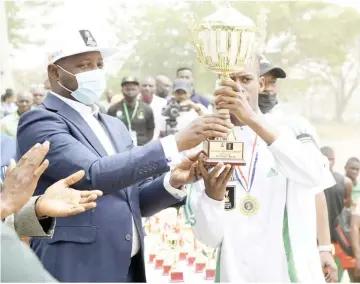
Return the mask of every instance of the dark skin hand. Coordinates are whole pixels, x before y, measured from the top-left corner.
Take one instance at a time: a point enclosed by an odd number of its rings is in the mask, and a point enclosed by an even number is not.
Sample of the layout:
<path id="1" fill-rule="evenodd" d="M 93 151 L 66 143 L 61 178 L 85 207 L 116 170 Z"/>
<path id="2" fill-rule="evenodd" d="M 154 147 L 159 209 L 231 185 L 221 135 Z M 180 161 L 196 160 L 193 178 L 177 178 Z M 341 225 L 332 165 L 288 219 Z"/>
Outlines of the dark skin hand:
<path id="1" fill-rule="evenodd" d="M 201 152 L 196 153 L 188 155 L 180 164 L 178 164 L 171 172 L 170 179 L 170 183 L 172 187 L 177 188 L 179 188 L 184 185 L 194 182 L 200 179 L 198 174 L 196 172 L 197 166 L 197 162 Z"/>
<path id="2" fill-rule="evenodd" d="M 225 120 L 229 118 L 229 116 L 219 115 L 207 115 L 202 117 L 197 118 L 190 123 L 187 127 L 177 132 L 175 136 L 179 152 L 186 150 L 192 149 L 198 145 L 202 142 L 209 138 L 219 137 L 226 138 L 233 127 L 233 124 Z"/>
<path id="3" fill-rule="evenodd" d="M 235 168 L 230 165 L 226 165 L 223 171 L 219 174 L 224 165 L 223 163 L 218 163 L 209 174 L 208 170 L 204 167 L 204 162 L 205 156 L 201 153 L 198 164 L 198 168 L 200 173 L 203 178 L 205 185 L 205 191 L 209 198 L 219 201 L 221 201 L 224 199 L 227 183 L 231 177 Z"/>

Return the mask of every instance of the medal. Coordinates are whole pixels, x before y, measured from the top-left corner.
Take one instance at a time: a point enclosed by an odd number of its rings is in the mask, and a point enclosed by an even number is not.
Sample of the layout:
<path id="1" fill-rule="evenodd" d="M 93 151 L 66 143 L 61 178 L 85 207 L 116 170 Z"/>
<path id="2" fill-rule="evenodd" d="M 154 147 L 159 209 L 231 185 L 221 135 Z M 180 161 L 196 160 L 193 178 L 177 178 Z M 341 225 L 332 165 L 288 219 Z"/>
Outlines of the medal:
<path id="1" fill-rule="evenodd" d="M 252 216 L 256 214 L 257 213 L 259 209 L 259 205 L 258 201 L 255 197 L 248 195 L 241 201 L 240 209 L 241 213 L 248 216 Z"/>
<path id="2" fill-rule="evenodd" d="M 246 191 L 247 195 L 243 199 L 239 207 L 241 213 L 245 215 L 250 216 L 254 215 L 258 212 L 259 208 L 259 204 L 258 200 L 254 197 L 250 195 L 250 193 L 253 183 L 255 175 L 258 158 L 258 151 L 254 156 L 258 136 L 256 135 L 253 146 L 250 167 L 249 165 L 248 179 L 246 179 L 240 167 L 237 167 L 234 172 L 237 180 L 243 189 Z M 249 184 L 247 180 L 251 181 Z"/>

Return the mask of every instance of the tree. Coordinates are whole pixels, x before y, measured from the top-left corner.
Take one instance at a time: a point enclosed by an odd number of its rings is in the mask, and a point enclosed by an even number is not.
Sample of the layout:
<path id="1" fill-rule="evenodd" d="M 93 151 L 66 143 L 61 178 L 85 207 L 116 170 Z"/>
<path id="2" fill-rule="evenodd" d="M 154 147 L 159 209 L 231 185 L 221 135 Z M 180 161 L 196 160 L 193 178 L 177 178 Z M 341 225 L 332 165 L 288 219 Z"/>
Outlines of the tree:
<path id="1" fill-rule="evenodd" d="M 293 76 L 284 82 L 282 92 L 287 96 L 293 96 L 302 95 L 309 90 L 309 84 L 316 83 L 319 87 L 328 86 L 334 78 L 339 78 L 339 70 L 343 68 L 345 62 L 359 32 L 356 23 L 360 21 L 360 16 L 354 9 L 340 7 L 329 3 L 296 1 L 288 2 L 263 2 L 259 5 L 253 2 L 245 2 L 239 1 L 232 4 L 237 10 L 255 20 L 261 9 L 268 9 L 267 30 L 265 40 L 265 51 L 268 58 L 280 65 L 290 73 L 298 73 L 302 70 L 307 70 L 303 76 Z M 192 67 L 195 73 L 197 90 L 203 93 L 213 93 L 215 77 L 212 73 L 196 62 L 196 57 L 194 49 L 188 41 L 188 30 L 186 13 L 193 12 L 201 18 L 214 12 L 217 8 L 210 2 L 181 2 L 160 5 L 144 5 L 138 9 L 139 16 L 134 21 L 134 31 L 132 38 L 136 43 L 131 54 L 125 62 L 123 68 L 137 76 L 154 75 L 161 73 L 174 78 L 176 68 L 183 65 Z M 342 96 L 340 91 L 336 91 L 337 106 L 339 113 L 343 112 L 349 99 L 354 92 L 347 93 Z M 337 90 L 344 89 L 349 83 L 348 76 L 344 73 L 346 80 L 338 81 Z M 318 70 L 329 69 L 332 74 L 325 74 L 326 80 L 319 80 L 325 75 Z M 309 68 L 309 64 L 314 64 L 315 61 L 322 69 Z M 353 87 L 357 80 L 352 83 Z"/>
<path id="2" fill-rule="evenodd" d="M 5 1 L 5 7 L 7 22 L 9 42 L 13 48 L 19 48 L 25 44 L 38 44 L 43 42 L 41 41 L 32 39 L 29 31 L 33 28 L 37 28 L 37 34 L 42 34 L 39 32 L 39 28 L 43 29 L 47 29 L 51 27 L 52 23 L 50 17 L 45 17 L 49 10 L 57 8 L 62 2 L 61 0 L 55 1 Z M 33 19 L 28 17 L 28 13 L 36 13 L 36 17 L 41 17 L 42 20 L 40 26 Z"/>
<path id="3" fill-rule="evenodd" d="M 333 96 L 335 104 L 334 117 L 335 121 L 341 121 L 344 112 L 359 83 L 360 78 L 360 61 L 355 59 L 359 57 L 359 45 L 356 40 L 360 35 L 356 25 L 360 20 L 360 15 L 355 9 L 339 7 L 335 5 L 323 3 L 297 2 L 288 2 L 279 4 L 269 3 L 265 5 L 270 11 L 271 18 L 267 27 L 269 35 L 267 43 L 273 42 L 275 38 L 283 38 L 278 42 L 277 51 L 267 55 L 276 62 L 281 62 L 283 66 L 293 70 L 301 70 L 305 72 L 299 82 L 321 88 L 327 87 Z M 279 31 L 277 25 L 280 21 L 285 28 Z M 289 90 L 293 95 L 294 89 L 291 82 Z"/>

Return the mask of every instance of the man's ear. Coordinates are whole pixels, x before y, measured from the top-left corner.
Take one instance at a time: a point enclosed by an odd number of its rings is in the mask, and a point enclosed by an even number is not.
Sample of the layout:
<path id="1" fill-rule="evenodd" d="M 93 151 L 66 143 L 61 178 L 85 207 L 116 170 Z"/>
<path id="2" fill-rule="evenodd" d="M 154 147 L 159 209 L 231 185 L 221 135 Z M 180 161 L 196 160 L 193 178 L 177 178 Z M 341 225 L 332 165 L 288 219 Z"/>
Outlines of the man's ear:
<path id="1" fill-rule="evenodd" d="M 265 88 L 265 79 L 263 76 L 259 78 L 259 93 L 263 92 Z"/>
<path id="2" fill-rule="evenodd" d="M 58 81 L 59 79 L 59 74 L 57 66 L 54 64 L 49 64 L 47 69 L 48 71 L 48 76 L 49 80 L 52 79 L 54 81 Z"/>

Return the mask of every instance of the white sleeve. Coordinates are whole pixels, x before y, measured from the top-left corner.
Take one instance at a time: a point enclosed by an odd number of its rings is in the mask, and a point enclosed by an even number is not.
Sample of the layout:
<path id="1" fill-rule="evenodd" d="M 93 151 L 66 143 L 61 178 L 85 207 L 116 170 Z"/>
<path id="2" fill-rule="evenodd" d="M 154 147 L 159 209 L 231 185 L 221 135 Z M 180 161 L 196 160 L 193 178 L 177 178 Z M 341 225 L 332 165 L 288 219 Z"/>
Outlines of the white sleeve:
<path id="1" fill-rule="evenodd" d="M 201 242 L 213 248 L 218 247 L 222 242 L 224 230 L 223 227 L 225 210 L 224 209 L 225 201 L 217 201 L 212 199 L 205 193 L 203 180 L 193 184 L 189 189 L 187 198 L 188 198 L 185 209 L 188 213 L 190 221 L 192 224 L 193 231 L 197 239 Z"/>
<path id="2" fill-rule="evenodd" d="M 317 192 L 334 185 L 335 181 L 329 169 L 329 163 L 327 159 L 320 151 L 314 143 L 310 141 L 302 142 L 295 138 L 293 134 L 288 131 L 284 131 L 268 148 L 273 155 L 279 171 L 291 181 L 300 184 L 306 188 L 313 189 Z"/>
<path id="3" fill-rule="evenodd" d="M 180 200 L 183 200 L 186 196 L 185 186 L 183 186 L 179 189 L 173 187 L 170 183 L 170 176 L 171 172 L 167 172 L 164 177 L 164 182 L 163 180 L 164 187 L 168 192 L 176 198 Z"/>
<path id="4" fill-rule="evenodd" d="M 181 161 L 181 156 L 178 149 L 176 141 L 174 135 L 170 135 L 160 139 L 168 165 L 170 166 L 179 164 Z"/>

